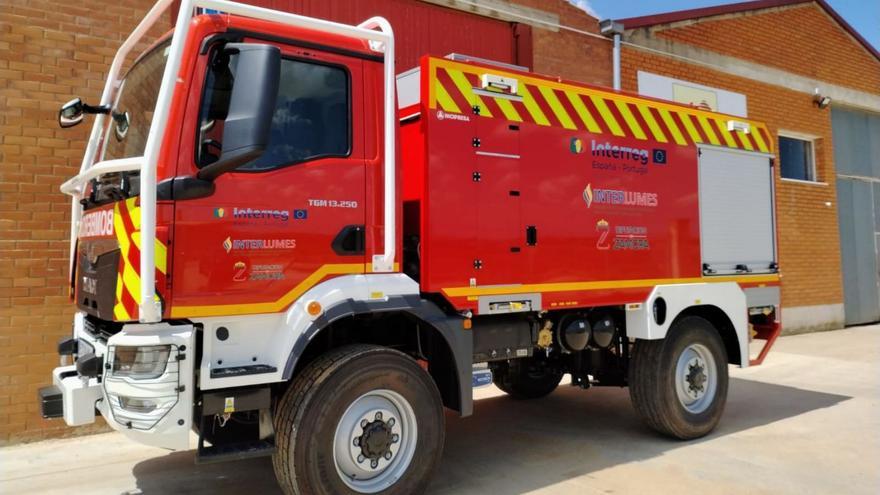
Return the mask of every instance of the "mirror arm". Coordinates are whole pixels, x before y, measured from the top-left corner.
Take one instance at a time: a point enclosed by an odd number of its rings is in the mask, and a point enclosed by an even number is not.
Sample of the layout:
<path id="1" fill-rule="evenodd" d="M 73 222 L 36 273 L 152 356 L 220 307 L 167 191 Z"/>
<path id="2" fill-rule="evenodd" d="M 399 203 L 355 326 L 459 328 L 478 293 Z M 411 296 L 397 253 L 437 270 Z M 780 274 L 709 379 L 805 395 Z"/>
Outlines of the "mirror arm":
<path id="1" fill-rule="evenodd" d="M 83 113 L 90 114 L 109 114 L 111 111 L 111 105 L 100 105 L 94 106 L 83 103 Z"/>

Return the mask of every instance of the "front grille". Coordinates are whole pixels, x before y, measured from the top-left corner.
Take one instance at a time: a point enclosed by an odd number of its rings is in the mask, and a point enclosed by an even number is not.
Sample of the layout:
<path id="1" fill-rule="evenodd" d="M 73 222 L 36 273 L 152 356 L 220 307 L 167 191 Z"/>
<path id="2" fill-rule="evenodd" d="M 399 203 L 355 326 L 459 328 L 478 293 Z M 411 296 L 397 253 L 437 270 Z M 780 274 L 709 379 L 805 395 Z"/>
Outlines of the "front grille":
<path id="1" fill-rule="evenodd" d="M 123 325 L 120 323 L 103 320 L 90 315 L 86 315 L 84 321 L 83 330 L 92 337 L 105 344 L 110 337 L 121 331 Z"/>

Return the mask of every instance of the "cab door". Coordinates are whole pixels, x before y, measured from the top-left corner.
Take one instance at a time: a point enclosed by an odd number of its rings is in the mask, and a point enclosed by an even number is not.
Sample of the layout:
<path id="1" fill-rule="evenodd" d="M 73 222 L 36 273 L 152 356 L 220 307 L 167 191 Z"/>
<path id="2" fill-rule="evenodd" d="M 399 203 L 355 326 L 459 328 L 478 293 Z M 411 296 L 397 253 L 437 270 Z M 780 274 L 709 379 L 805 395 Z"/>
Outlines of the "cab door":
<path id="1" fill-rule="evenodd" d="M 216 178 L 214 193 L 206 197 L 176 202 L 172 315 L 176 317 L 279 312 L 286 308 L 313 283 L 328 275 L 364 272 L 365 175 L 363 122 L 354 116 L 363 115 L 363 61 L 359 58 L 256 39 L 243 39 L 247 42 L 276 44 L 282 51 L 279 89 L 268 148 L 262 156 L 240 168 Z M 219 157 L 225 111 L 233 82 L 227 66 L 236 62 L 219 59 L 219 45 L 207 52 L 196 68 L 205 74 L 202 89 L 195 83 L 191 100 L 186 121 L 191 123 L 191 153 L 181 152 L 180 175 L 190 175 Z"/>

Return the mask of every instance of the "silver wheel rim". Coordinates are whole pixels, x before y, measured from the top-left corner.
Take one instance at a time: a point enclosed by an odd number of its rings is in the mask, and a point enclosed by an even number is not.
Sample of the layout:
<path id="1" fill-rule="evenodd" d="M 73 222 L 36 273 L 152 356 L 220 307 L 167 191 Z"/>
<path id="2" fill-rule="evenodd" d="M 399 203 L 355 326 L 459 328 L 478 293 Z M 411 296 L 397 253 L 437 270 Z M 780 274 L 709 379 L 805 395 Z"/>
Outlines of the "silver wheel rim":
<path id="1" fill-rule="evenodd" d="M 717 387 L 717 376 L 714 357 L 707 347 L 701 344 L 692 344 L 685 348 L 679 357 L 676 366 L 675 379 L 677 396 L 680 403 L 688 412 L 696 414 L 704 412 L 710 406 L 714 399 Z"/>
<path id="2" fill-rule="evenodd" d="M 412 461 L 417 441 L 417 423 L 413 408 L 403 396 L 391 390 L 383 389 L 368 392 L 358 398 L 346 409 L 337 426 L 334 436 L 334 462 L 339 476 L 348 487 L 360 493 L 375 493 L 386 489 L 403 476 Z"/>

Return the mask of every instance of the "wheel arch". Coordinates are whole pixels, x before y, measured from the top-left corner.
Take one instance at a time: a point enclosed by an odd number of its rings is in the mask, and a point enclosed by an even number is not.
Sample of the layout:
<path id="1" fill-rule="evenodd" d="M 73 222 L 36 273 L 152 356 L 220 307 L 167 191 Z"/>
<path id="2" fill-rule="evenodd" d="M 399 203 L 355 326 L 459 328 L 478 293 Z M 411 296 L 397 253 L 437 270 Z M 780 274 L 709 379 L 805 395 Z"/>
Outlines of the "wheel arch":
<path id="1" fill-rule="evenodd" d="M 647 340 L 656 340 L 663 339 L 675 321 L 686 315 L 697 315 L 706 319 L 719 331 L 727 351 L 729 363 L 744 367 L 748 367 L 748 331 L 747 304 L 745 294 L 736 282 L 711 282 L 691 284 L 661 285 L 654 288 L 644 302 L 626 305 L 626 333 L 628 337 Z M 657 318 L 655 306 L 661 300 L 665 315 L 661 318 Z"/>
<path id="2" fill-rule="evenodd" d="M 353 343 L 375 344 L 398 349 L 416 358 L 425 358 L 427 365 L 422 364 L 437 386 L 445 406 L 465 416 L 472 414 L 471 374 L 472 370 L 472 339 L 463 329 L 461 317 L 448 315 L 433 303 L 417 296 L 389 296 L 387 300 L 366 302 L 350 299 L 344 300 L 327 309 L 298 336 L 287 359 L 282 376 L 286 384 L 309 363 L 327 351 Z"/>
<path id="3" fill-rule="evenodd" d="M 731 320 L 725 312 L 720 308 L 714 305 L 707 304 L 705 305 L 697 305 L 688 307 L 681 311 L 673 320 L 673 325 L 688 316 L 698 316 L 708 321 L 716 330 L 721 337 L 727 353 L 729 364 L 742 365 L 742 360 L 741 351 L 736 331 Z"/>

